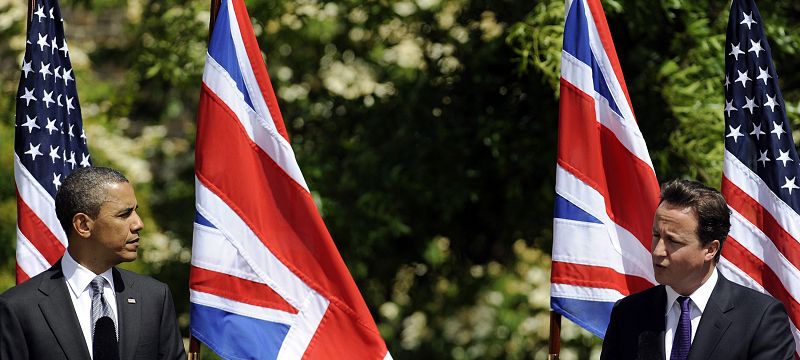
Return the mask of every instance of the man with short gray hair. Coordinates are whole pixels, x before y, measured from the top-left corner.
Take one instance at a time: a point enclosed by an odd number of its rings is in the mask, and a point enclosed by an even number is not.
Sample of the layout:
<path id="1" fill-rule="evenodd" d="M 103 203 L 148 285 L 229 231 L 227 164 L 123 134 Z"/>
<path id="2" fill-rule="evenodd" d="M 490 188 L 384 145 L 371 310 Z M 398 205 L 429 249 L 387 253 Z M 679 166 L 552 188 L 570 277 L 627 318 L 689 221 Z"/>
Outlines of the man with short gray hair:
<path id="1" fill-rule="evenodd" d="M 136 260 L 139 244 L 139 232 L 144 226 L 137 212 L 138 205 L 133 188 L 127 179 L 116 170 L 98 167 L 88 167 L 74 171 L 63 183 L 56 196 L 56 214 L 68 237 L 68 248 L 62 258 L 49 269 L 0 295 L 0 359 L 156 359 L 185 359 L 186 355 L 176 322 L 176 317 L 171 293 L 166 285 L 151 278 L 114 267 L 123 262 Z"/>

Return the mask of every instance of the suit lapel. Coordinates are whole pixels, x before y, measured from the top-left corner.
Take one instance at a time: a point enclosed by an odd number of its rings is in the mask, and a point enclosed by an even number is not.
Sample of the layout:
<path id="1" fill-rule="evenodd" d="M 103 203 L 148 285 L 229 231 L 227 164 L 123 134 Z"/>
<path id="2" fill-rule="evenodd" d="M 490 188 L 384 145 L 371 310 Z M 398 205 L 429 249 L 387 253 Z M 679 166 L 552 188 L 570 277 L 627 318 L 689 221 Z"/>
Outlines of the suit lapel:
<path id="1" fill-rule="evenodd" d="M 725 314 L 734 308 L 730 291 L 730 282 L 719 273 L 718 281 L 704 310 L 694 338 L 688 360 L 700 360 L 710 358 L 720 340 L 732 322 Z"/>
<path id="2" fill-rule="evenodd" d="M 69 294 L 59 261 L 47 271 L 48 275 L 42 278 L 39 289 L 47 298 L 39 304 L 39 308 L 58 342 L 68 359 L 89 359 L 89 352 L 72 301 Z"/>
<path id="3" fill-rule="evenodd" d="M 119 320 L 120 354 L 121 360 L 132 359 L 135 354 L 139 336 L 140 329 L 141 307 L 139 293 L 133 280 L 115 268 L 112 269 L 116 296 L 117 308 L 119 312 L 118 318 Z"/>

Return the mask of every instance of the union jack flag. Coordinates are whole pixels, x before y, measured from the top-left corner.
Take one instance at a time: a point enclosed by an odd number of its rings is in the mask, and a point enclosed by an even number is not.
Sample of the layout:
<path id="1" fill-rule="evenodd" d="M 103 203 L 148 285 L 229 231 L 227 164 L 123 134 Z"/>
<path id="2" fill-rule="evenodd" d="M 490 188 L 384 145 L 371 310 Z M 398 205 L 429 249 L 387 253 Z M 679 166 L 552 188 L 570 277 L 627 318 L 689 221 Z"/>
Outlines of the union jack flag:
<path id="1" fill-rule="evenodd" d="M 600 337 L 604 336 L 614 302 L 625 296 L 655 285 L 650 252 L 653 216 L 659 200 L 659 187 L 645 142 L 638 128 L 600 0 L 567 0 L 561 71 L 559 133 L 551 281 L 551 308 Z"/>
<path id="2" fill-rule="evenodd" d="M 63 255 L 67 245 L 67 237 L 56 216 L 55 209 L 55 194 L 61 183 L 72 171 L 79 167 L 92 166 L 84 131 L 75 80 L 64 33 L 63 22 L 57 0 L 38 0 L 34 6 L 34 11 L 28 34 L 17 98 L 15 140 L 14 171 L 17 190 L 17 227 L 16 268 L 17 282 L 21 283 L 47 269 Z"/>
<path id="3" fill-rule="evenodd" d="M 784 103 L 778 84 L 778 77 L 771 59 L 771 52 L 758 9 L 752 0 L 736 0 L 731 4 L 726 42 L 724 94 L 725 144 L 722 191 L 732 212 L 730 233 L 723 247 L 719 269 L 728 278 L 741 284 L 769 294 L 783 302 L 790 317 L 794 338 L 800 355 L 800 302 L 800 242 L 800 177 L 800 165 Z"/>
<path id="4" fill-rule="evenodd" d="M 190 288 L 192 334 L 225 359 L 392 359 L 370 313 L 323 223 L 296 160 L 243 0 L 222 1 L 208 49 L 199 106 L 196 152 L 196 208 Z"/>

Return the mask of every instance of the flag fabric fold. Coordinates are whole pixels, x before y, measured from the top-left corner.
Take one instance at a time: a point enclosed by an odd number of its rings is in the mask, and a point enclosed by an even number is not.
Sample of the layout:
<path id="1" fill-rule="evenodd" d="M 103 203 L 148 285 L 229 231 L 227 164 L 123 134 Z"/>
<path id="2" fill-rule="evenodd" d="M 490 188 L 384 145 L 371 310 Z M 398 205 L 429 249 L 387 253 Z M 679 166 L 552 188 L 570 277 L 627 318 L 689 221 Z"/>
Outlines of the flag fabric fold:
<path id="1" fill-rule="evenodd" d="M 63 255 L 67 245 L 67 237 L 55 215 L 55 195 L 61 183 L 71 172 L 80 167 L 92 166 L 83 127 L 75 79 L 64 32 L 63 20 L 57 0 L 38 0 L 35 6 L 29 29 L 18 90 L 16 106 L 14 172 L 17 191 L 17 222 L 16 271 L 17 283 L 21 283 L 47 269 Z"/>
<path id="2" fill-rule="evenodd" d="M 196 148 L 196 213 L 190 281 L 191 334 L 224 358 L 291 359 L 391 359 L 371 315 L 324 224 L 297 163 L 244 2 L 240 0 L 223 0 L 210 41 L 203 78 L 199 108 Z"/>
<path id="3" fill-rule="evenodd" d="M 604 337 L 613 304 L 622 297 L 655 285 L 650 253 L 652 220 L 659 198 L 659 187 L 645 142 L 638 128 L 609 29 L 599 0 L 567 0 L 561 70 L 559 127 L 551 282 L 551 308 L 599 337 Z"/>
<path id="4" fill-rule="evenodd" d="M 725 48 L 724 112 L 725 124 L 722 190 L 731 211 L 731 230 L 722 250 L 722 259 L 719 266 L 721 272 L 729 279 L 773 296 L 783 303 L 790 317 L 793 335 L 800 355 L 800 302 L 800 242 L 800 166 L 784 102 L 778 84 L 778 77 L 771 59 L 771 52 L 759 11 L 752 0 L 734 0 L 731 6 Z"/>

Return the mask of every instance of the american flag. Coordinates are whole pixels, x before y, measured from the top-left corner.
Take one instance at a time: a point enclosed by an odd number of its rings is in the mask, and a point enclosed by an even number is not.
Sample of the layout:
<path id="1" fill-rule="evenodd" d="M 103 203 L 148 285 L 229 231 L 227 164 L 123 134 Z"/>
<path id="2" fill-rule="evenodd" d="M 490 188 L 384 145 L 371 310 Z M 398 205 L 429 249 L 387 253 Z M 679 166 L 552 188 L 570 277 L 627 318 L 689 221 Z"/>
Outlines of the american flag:
<path id="1" fill-rule="evenodd" d="M 770 49 L 759 12 L 752 0 L 734 0 L 731 7 L 726 41 L 724 94 L 725 144 L 722 190 L 732 212 L 730 233 L 723 247 L 719 268 L 726 277 L 743 285 L 768 293 L 783 302 L 790 316 L 795 343 L 800 351 L 800 334 L 797 329 L 800 324 L 800 245 L 800 166 L 782 96 L 777 82 L 778 77 L 772 62 Z"/>
<path id="2" fill-rule="evenodd" d="M 659 198 L 659 187 L 645 142 L 638 128 L 600 0 L 567 0 L 561 70 L 559 136 L 551 281 L 551 308 L 600 337 L 604 337 L 613 304 L 622 297 L 655 285 L 650 253 L 652 221 Z"/>
<path id="3" fill-rule="evenodd" d="M 324 224 L 295 158 L 255 35 L 243 0 L 224 0 L 221 4 L 207 54 L 199 107 L 196 149 L 196 213 L 190 281 L 191 334 L 224 358 L 293 359 L 392 359 L 372 317 Z"/>
<path id="4" fill-rule="evenodd" d="M 83 127 L 75 80 L 63 27 L 63 21 L 57 0 L 41 0 L 36 2 L 29 30 L 17 97 L 15 140 L 14 169 L 17 192 L 17 207 L 18 211 L 16 256 L 17 262 L 17 282 L 20 283 L 47 269 L 62 256 L 67 245 L 67 238 L 56 217 L 54 201 L 56 192 L 61 183 L 71 172 L 79 167 L 92 166 Z"/>

